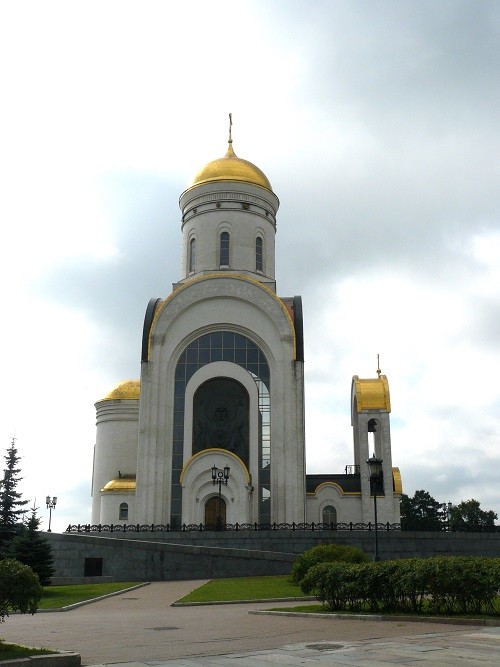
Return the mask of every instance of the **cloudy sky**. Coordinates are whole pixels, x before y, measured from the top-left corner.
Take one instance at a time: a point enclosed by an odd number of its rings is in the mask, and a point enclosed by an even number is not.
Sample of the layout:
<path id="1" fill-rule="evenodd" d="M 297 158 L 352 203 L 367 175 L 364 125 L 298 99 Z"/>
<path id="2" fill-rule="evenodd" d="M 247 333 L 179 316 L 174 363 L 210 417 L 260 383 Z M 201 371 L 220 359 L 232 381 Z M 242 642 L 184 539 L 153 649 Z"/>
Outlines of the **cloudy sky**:
<path id="1" fill-rule="evenodd" d="M 96 403 L 120 380 L 139 377 L 143 317 L 149 297 L 166 297 L 180 274 L 181 231 L 178 197 L 200 166 L 226 153 L 228 112 L 233 112 L 234 152 L 263 168 L 280 200 L 277 239 L 278 294 L 303 296 L 306 344 L 306 415 L 308 472 L 341 472 L 353 459 L 349 405 L 351 376 L 375 377 L 378 354 L 391 388 L 393 463 L 401 469 L 405 493 L 426 488 L 440 503 L 475 498 L 500 514 L 500 236 L 499 139 L 500 3 L 494 1 L 306 0 L 142 2 L 45 0 L 0 5 L 1 278 L 3 307 L 0 442 L 5 450 L 15 435 L 21 457 L 24 497 L 37 502 L 46 527 L 45 495 L 58 495 L 52 528 L 90 520 L 90 494 Z"/>

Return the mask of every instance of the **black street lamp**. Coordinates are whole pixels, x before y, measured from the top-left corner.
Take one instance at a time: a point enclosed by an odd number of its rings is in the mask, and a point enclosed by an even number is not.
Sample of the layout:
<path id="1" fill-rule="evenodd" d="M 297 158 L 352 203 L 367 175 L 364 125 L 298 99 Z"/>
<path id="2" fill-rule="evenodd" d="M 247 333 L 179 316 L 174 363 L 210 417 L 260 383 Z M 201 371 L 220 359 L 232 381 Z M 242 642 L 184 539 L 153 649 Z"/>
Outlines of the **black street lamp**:
<path id="1" fill-rule="evenodd" d="M 382 477 L 382 466 L 383 460 L 375 457 L 374 453 L 372 457 L 367 460 L 367 464 L 369 468 L 370 480 L 370 490 L 374 500 L 374 513 L 375 535 L 375 552 L 374 561 L 379 561 L 378 540 L 378 529 L 377 506 L 377 490 L 378 484 Z"/>
<path id="2" fill-rule="evenodd" d="M 451 529 L 451 514 L 453 507 L 453 506 L 450 500 L 448 503 L 443 503 L 441 504 L 441 508 L 443 512 L 443 515 L 445 527 L 444 529 L 450 531 Z"/>
<path id="3" fill-rule="evenodd" d="M 223 469 L 219 469 L 215 464 L 211 469 L 212 475 L 212 479 L 214 487 L 217 483 L 219 486 L 218 500 L 217 515 L 217 530 L 221 530 L 222 526 L 221 508 L 222 500 L 221 488 L 223 484 L 227 486 L 229 475 L 230 468 L 227 464 Z"/>
<path id="4" fill-rule="evenodd" d="M 49 508 L 49 523 L 48 532 L 51 532 L 51 517 L 52 509 L 56 510 L 55 509 L 57 501 L 57 497 L 54 496 L 52 499 L 50 496 L 46 496 L 46 505 L 48 510 Z"/>

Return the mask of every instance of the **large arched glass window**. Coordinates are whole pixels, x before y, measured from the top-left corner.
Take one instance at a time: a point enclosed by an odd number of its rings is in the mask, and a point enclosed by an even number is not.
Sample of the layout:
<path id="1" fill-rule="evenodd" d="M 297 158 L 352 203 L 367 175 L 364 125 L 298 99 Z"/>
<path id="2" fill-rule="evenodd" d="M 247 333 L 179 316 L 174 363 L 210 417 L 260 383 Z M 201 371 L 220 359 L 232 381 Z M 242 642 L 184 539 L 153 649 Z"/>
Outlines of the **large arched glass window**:
<path id="1" fill-rule="evenodd" d="M 193 238 L 190 240 L 189 251 L 189 272 L 194 272 L 195 270 L 195 262 L 196 244 L 196 240 L 197 239 Z"/>
<path id="2" fill-rule="evenodd" d="M 222 232 L 220 235 L 220 267 L 229 267 L 229 256 L 230 240 L 230 236 L 228 232 Z"/>
<path id="3" fill-rule="evenodd" d="M 256 267 L 256 271 L 263 271 L 263 241 L 261 237 L 257 237 L 255 244 L 255 255 Z"/>
<path id="4" fill-rule="evenodd" d="M 259 418 L 259 466 L 258 478 L 254 482 L 259 494 L 259 522 L 270 523 L 271 470 L 271 413 L 270 390 L 270 370 L 265 354 L 255 343 L 243 335 L 229 331 L 215 331 L 203 335 L 188 345 L 180 355 L 176 366 L 175 375 L 172 452 L 172 486 L 171 519 L 172 525 L 180 525 L 182 513 L 182 488 L 180 477 L 184 464 L 184 435 L 185 393 L 187 384 L 197 370 L 210 363 L 224 361 L 236 364 L 248 371 L 257 385 Z"/>

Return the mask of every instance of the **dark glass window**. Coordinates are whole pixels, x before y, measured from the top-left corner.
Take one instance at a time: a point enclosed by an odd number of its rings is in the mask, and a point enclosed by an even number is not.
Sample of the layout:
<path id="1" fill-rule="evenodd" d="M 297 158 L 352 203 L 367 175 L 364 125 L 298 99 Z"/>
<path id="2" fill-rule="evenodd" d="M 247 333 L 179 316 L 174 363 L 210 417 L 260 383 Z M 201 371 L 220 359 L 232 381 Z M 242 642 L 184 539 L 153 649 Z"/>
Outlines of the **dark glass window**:
<path id="1" fill-rule="evenodd" d="M 186 385 L 196 370 L 209 363 L 224 360 L 233 361 L 252 375 L 258 391 L 259 425 L 259 478 L 258 482 L 259 504 L 259 521 L 265 523 L 270 521 L 270 508 L 271 416 L 269 385 L 270 373 L 266 356 L 255 343 L 243 335 L 227 331 L 217 331 L 204 335 L 192 342 L 179 356 L 175 372 L 175 383 L 172 467 L 172 492 L 171 525 L 181 525 L 182 488 L 179 478 L 183 467 L 184 419 L 184 397 Z"/>
<path id="2" fill-rule="evenodd" d="M 196 239 L 192 238 L 190 242 L 189 257 L 189 271 L 194 273 L 195 269 L 195 263 L 196 243 Z"/>
<path id="3" fill-rule="evenodd" d="M 209 380 L 200 386 L 195 393 L 193 400 L 193 435 L 192 448 L 193 454 L 214 447 L 228 450 L 236 454 L 248 468 L 249 462 L 249 399 L 248 392 L 240 383 L 233 379 L 225 377 L 218 377 Z"/>
<path id="4" fill-rule="evenodd" d="M 263 271 L 263 241 L 261 237 L 256 237 L 255 249 L 256 267 L 256 271 Z"/>
<path id="5" fill-rule="evenodd" d="M 229 256 L 230 236 L 228 232 L 222 232 L 220 236 L 220 266 L 229 267 Z"/>
<path id="6" fill-rule="evenodd" d="M 337 524 L 337 514 L 336 510 L 334 506 L 328 505 L 323 509 L 322 516 L 322 522 L 328 524 L 332 524 L 330 523 Z"/>
<path id="7" fill-rule="evenodd" d="M 128 504 L 126 503 L 121 503 L 119 507 L 119 520 L 128 520 Z"/>

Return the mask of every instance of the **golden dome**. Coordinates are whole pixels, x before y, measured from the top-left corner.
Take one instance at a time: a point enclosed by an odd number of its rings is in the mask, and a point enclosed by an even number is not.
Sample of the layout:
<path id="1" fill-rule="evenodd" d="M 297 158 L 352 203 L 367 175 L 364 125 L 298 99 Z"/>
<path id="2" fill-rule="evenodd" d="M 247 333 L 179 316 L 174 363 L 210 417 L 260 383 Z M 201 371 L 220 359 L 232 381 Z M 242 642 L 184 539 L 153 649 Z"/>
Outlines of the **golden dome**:
<path id="1" fill-rule="evenodd" d="M 232 147 L 232 140 L 230 139 L 228 145 L 228 150 L 224 157 L 214 160 L 205 165 L 194 177 L 190 187 L 210 182 L 219 181 L 239 181 L 254 184 L 266 188 L 272 192 L 271 184 L 263 172 L 256 166 L 252 163 L 246 160 L 238 158 L 235 154 Z"/>
<path id="2" fill-rule="evenodd" d="M 102 400 L 138 400 L 140 396 L 140 380 L 126 380 L 117 384 Z"/>
<path id="3" fill-rule="evenodd" d="M 136 488 L 136 479 L 131 477 L 123 477 L 109 481 L 101 490 L 101 492 L 106 493 L 110 492 L 114 493 L 135 492 Z"/>
<path id="4" fill-rule="evenodd" d="M 357 376 L 353 376 L 353 388 L 357 401 L 357 412 L 373 409 L 378 410 L 383 410 L 387 412 L 391 411 L 389 387 L 386 375 L 382 375 L 374 379 L 361 379 Z"/>

